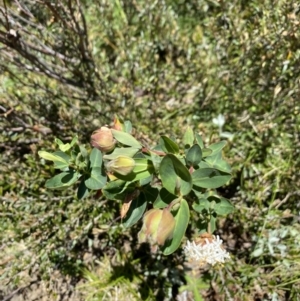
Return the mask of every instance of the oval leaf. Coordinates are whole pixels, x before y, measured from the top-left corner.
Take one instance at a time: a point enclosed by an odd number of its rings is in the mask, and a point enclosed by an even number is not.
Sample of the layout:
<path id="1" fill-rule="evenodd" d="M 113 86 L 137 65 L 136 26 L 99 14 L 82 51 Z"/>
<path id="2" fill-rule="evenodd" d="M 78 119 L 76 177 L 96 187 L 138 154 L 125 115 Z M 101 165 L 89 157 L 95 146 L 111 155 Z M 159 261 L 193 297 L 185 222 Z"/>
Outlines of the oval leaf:
<path id="1" fill-rule="evenodd" d="M 58 189 L 67 187 L 75 183 L 81 175 L 78 173 L 72 170 L 71 171 L 63 172 L 57 175 L 46 181 L 46 185 L 45 183 L 46 188 L 53 189 Z"/>
<path id="2" fill-rule="evenodd" d="M 231 176 L 230 174 L 226 173 L 223 172 L 213 168 L 204 168 L 194 171 L 192 174 L 193 185 L 203 188 L 217 188 L 225 184 L 230 180 Z"/>
<path id="3" fill-rule="evenodd" d="M 139 193 L 141 194 L 135 199 L 133 199 L 130 205 L 130 207 L 123 221 L 124 225 L 128 228 L 130 227 L 140 220 L 144 213 L 147 206 L 147 202 L 145 197 L 143 193 Z"/>
<path id="4" fill-rule="evenodd" d="M 85 178 L 83 177 L 78 187 L 77 192 L 77 196 L 79 200 L 84 198 L 88 196 L 89 194 L 89 189 L 86 187 L 85 182 Z"/>
<path id="5" fill-rule="evenodd" d="M 179 146 L 172 140 L 166 136 L 161 136 L 160 143 L 159 143 L 164 151 L 167 153 L 170 153 L 175 154 L 179 153 Z"/>
<path id="6" fill-rule="evenodd" d="M 195 137 L 197 142 L 201 148 L 202 150 L 204 147 L 204 145 L 203 140 L 201 136 L 201 134 L 200 136 L 197 132 L 195 135 Z"/>
<path id="7" fill-rule="evenodd" d="M 67 161 L 63 158 L 60 156 L 44 151 L 39 151 L 38 154 L 40 157 L 46 160 L 47 160 L 55 162 L 67 163 Z"/>
<path id="8" fill-rule="evenodd" d="M 203 148 L 202 151 L 202 157 L 204 158 L 212 154 L 213 152 L 211 149 L 207 148 Z"/>
<path id="9" fill-rule="evenodd" d="M 180 205 L 179 209 L 174 217 L 175 219 L 175 226 L 172 239 L 167 241 L 163 248 L 163 251 L 164 255 L 169 255 L 176 251 L 180 245 L 183 237 L 184 237 L 189 221 L 190 215 L 189 207 L 185 199 L 182 199 Z"/>
<path id="10" fill-rule="evenodd" d="M 202 151 L 199 145 L 198 144 L 194 144 L 188 151 L 186 157 L 186 159 L 189 165 L 192 165 L 194 167 L 198 166 L 202 159 Z"/>
<path id="11" fill-rule="evenodd" d="M 210 202 L 205 198 L 200 198 L 202 199 L 198 199 L 192 206 L 194 210 L 200 213 L 204 213 L 201 211 L 206 210 L 208 213 L 208 211 L 210 207 Z"/>
<path id="12" fill-rule="evenodd" d="M 192 129 L 190 128 L 192 127 L 188 127 L 185 132 L 183 138 L 183 143 L 186 149 L 187 148 L 188 148 L 192 146 L 194 141 L 194 134 Z"/>
<path id="13" fill-rule="evenodd" d="M 69 162 L 71 158 L 70 156 L 65 153 L 61 151 L 57 151 L 53 153 L 53 155 L 57 156 L 63 159 L 64 161 L 65 162 L 58 161 L 54 161 L 54 167 L 58 169 L 64 169 L 68 167 L 69 167 Z"/>
<path id="14" fill-rule="evenodd" d="M 93 148 L 93 149 L 90 154 L 90 167 L 93 168 L 101 168 L 102 166 L 102 154 L 100 150 L 96 148 Z"/>
<path id="15" fill-rule="evenodd" d="M 222 152 L 219 152 L 215 154 L 207 157 L 205 160 L 205 161 L 209 166 L 224 172 L 230 173 L 231 169 L 230 165 L 222 158 Z"/>
<path id="16" fill-rule="evenodd" d="M 111 130 L 113 135 L 116 140 L 121 143 L 125 145 L 132 146 L 130 147 L 135 147 L 140 149 L 141 148 L 141 144 L 131 135 L 125 132 L 120 131 L 112 129 Z"/>
<path id="17" fill-rule="evenodd" d="M 191 191 L 192 187 L 192 181 L 191 176 L 188 170 L 177 157 L 171 154 L 167 154 L 162 160 L 159 169 L 159 171 L 163 185 L 169 192 L 177 195 L 179 191 L 181 195 L 187 195 Z"/>
<path id="18" fill-rule="evenodd" d="M 92 190 L 97 190 L 102 189 L 105 185 L 107 181 L 107 179 L 106 175 L 103 175 L 102 172 L 102 168 L 100 167 L 94 167 L 92 170 L 91 175 L 85 182 L 86 187 Z"/>
<path id="19" fill-rule="evenodd" d="M 216 143 L 211 144 L 208 148 L 212 150 L 212 154 L 210 155 L 213 155 L 219 152 L 226 146 L 227 142 L 224 140 Z"/>
<path id="20" fill-rule="evenodd" d="M 225 198 L 220 197 L 219 199 L 220 201 L 215 204 L 214 211 L 219 215 L 224 216 L 228 214 L 229 214 L 234 211 L 234 206 Z"/>

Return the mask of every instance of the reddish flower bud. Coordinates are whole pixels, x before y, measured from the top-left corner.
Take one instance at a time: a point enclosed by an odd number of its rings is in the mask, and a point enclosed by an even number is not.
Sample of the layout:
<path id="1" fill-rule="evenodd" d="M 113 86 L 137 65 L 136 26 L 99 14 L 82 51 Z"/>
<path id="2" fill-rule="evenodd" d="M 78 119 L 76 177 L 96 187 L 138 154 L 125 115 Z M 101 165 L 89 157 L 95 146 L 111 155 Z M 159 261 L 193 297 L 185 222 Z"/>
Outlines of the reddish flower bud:
<path id="1" fill-rule="evenodd" d="M 92 146 L 96 148 L 105 153 L 108 152 L 112 151 L 115 148 L 116 140 L 115 140 L 111 131 L 112 130 L 107 127 L 101 127 L 101 128 L 93 132 L 92 136 L 91 137 L 91 142 Z"/>
<path id="2" fill-rule="evenodd" d="M 141 230 L 138 235 L 139 238 L 139 242 L 144 242 L 148 240 L 150 244 L 154 244 L 163 245 L 167 239 L 172 237 L 175 226 L 175 220 L 173 216 L 168 209 L 162 209 L 164 210 L 158 209 L 152 209 L 145 213 L 143 221 L 143 226 Z"/>

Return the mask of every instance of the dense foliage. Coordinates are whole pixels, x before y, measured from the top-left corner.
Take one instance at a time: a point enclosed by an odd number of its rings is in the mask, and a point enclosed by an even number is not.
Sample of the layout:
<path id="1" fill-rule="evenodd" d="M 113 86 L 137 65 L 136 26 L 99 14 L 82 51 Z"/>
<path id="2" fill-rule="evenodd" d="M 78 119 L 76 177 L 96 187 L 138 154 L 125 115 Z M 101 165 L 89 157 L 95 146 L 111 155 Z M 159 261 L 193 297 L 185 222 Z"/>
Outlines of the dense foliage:
<path id="1" fill-rule="evenodd" d="M 187 290 L 208 300 L 295 300 L 300 292 L 299 249 L 300 126 L 299 17 L 300 5 L 295 1 L 281 0 L 223 1 L 201 0 L 126 1 L 120 0 L 108 1 L 56 1 L 54 5 L 47 1 L 11 1 L 0 1 L 0 62 L 1 78 L 0 97 L 1 157 L 0 178 L 0 235 L 1 241 L 0 264 L 0 295 L 7 296 L 17 288 L 30 288 L 32 282 L 47 283 L 49 300 L 60 292 L 53 283 L 57 271 L 77 281 L 87 279 L 81 290 L 84 299 L 97 300 L 127 297 L 138 300 L 169 300 L 183 294 Z M 217 190 L 220 196 L 230 199 L 237 209 L 231 215 L 219 222 L 217 229 L 232 257 L 232 261 L 219 270 L 202 270 L 190 273 L 180 250 L 169 257 L 151 253 L 147 244 L 137 244 L 137 234 L 141 224 L 126 231 L 118 221 L 121 202 L 109 202 L 102 196 L 92 196 L 79 201 L 73 190 L 51 191 L 45 188 L 45 181 L 56 174 L 53 165 L 39 158 L 38 150 L 56 150 L 54 138 L 58 137 L 65 143 L 70 143 L 76 133 L 81 141 L 87 143 L 94 129 L 109 123 L 115 114 L 132 121 L 135 127 L 135 137 L 152 147 L 160 135 L 182 137 L 188 125 L 202 136 L 206 146 L 222 139 L 228 139 L 224 151 L 233 168 L 233 178 L 226 187 Z M 193 236 L 195 228 L 192 223 L 186 231 L 189 238 Z"/>

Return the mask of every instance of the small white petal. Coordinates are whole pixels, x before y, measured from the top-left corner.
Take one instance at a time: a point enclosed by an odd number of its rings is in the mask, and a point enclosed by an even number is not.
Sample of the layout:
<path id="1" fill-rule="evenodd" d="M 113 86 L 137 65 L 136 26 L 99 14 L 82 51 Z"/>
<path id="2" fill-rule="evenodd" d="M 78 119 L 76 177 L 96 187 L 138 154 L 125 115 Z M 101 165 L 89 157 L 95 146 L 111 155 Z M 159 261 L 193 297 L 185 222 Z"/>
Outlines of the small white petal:
<path id="1" fill-rule="evenodd" d="M 213 265 L 217 264 L 218 263 L 224 263 L 226 259 L 230 259 L 230 255 L 229 254 L 226 250 L 222 248 L 222 241 L 218 236 L 214 237 L 213 235 L 213 239 L 210 241 L 206 238 L 204 244 L 196 244 L 193 240 L 192 242 L 188 241 L 184 249 L 185 253 L 189 259 L 199 261 L 200 265 L 207 263 Z"/>

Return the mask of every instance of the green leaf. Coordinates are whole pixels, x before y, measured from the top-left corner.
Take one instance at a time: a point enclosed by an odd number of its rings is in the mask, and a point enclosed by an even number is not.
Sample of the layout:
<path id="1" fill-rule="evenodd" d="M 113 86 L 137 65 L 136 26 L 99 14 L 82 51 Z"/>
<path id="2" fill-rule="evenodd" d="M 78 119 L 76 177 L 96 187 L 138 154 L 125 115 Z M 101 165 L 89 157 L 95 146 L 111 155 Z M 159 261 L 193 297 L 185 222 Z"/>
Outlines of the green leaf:
<path id="1" fill-rule="evenodd" d="M 74 146 L 74 144 L 78 141 L 78 137 L 76 136 L 72 139 L 71 143 L 67 143 L 65 145 L 60 139 L 56 138 L 55 137 L 55 142 L 58 144 L 59 148 L 62 152 L 66 152 L 67 151 Z"/>
<path id="2" fill-rule="evenodd" d="M 219 152 L 206 158 L 205 161 L 209 166 L 210 167 L 217 169 L 224 172 L 229 173 L 231 172 L 231 168 L 229 164 L 222 158 L 222 152 Z"/>
<path id="3" fill-rule="evenodd" d="M 199 233 L 208 232 L 208 231 L 212 233 L 216 230 L 216 216 L 215 214 L 211 214 L 207 215 L 206 213 L 206 217 L 208 218 L 203 219 L 199 219 L 196 224 L 197 224 L 197 228 L 199 232 Z"/>
<path id="4" fill-rule="evenodd" d="M 104 154 L 103 159 L 110 160 L 112 160 L 122 155 L 123 156 L 131 157 L 131 158 L 138 152 L 139 148 L 133 147 L 128 147 L 124 148 L 115 148 L 113 152 L 111 154 L 105 155 Z"/>
<path id="5" fill-rule="evenodd" d="M 155 170 L 156 171 L 158 172 L 159 171 L 159 167 L 162 160 L 162 157 L 157 155 L 158 154 L 153 153 L 155 152 L 150 151 L 151 158 L 153 166 L 154 166 Z"/>
<path id="6" fill-rule="evenodd" d="M 90 154 L 90 167 L 93 168 L 101 168 L 102 166 L 102 155 L 101 151 L 96 148 L 93 148 L 93 149 Z"/>
<path id="7" fill-rule="evenodd" d="M 127 119 L 124 123 L 124 128 L 125 132 L 129 133 L 129 135 L 132 131 L 132 125 L 130 121 L 128 120 Z"/>
<path id="8" fill-rule="evenodd" d="M 192 177 L 193 185 L 204 188 L 217 188 L 225 184 L 230 180 L 231 176 L 230 174 L 226 173 L 223 172 L 213 168 L 203 168 L 197 170 L 192 173 Z"/>
<path id="9" fill-rule="evenodd" d="M 78 138 L 77 134 L 76 136 L 74 136 L 70 144 L 72 148 L 75 144 L 76 142 L 77 144 Z"/>
<path id="10" fill-rule="evenodd" d="M 214 207 L 214 211 L 219 215 L 224 216 L 233 212 L 235 208 L 234 207 L 227 199 L 222 197 L 218 197 L 219 201 L 218 200 Z"/>
<path id="11" fill-rule="evenodd" d="M 61 145 L 65 145 L 64 144 L 59 138 L 55 138 L 54 140 L 56 144 L 60 147 Z"/>
<path id="12" fill-rule="evenodd" d="M 145 186 L 147 187 L 143 187 L 142 193 L 143 191 L 145 198 L 147 202 L 153 204 L 154 202 L 157 198 L 159 194 L 159 192 L 158 188 L 153 187 L 150 185 Z"/>
<path id="13" fill-rule="evenodd" d="M 166 136 L 161 136 L 160 141 L 160 143 L 159 143 L 164 151 L 167 153 L 178 154 L 179 152 L 179 146 L 172 140 Z"/>
<path id="14" fill-rule="evenodd" d="M 170 193 L 168 190 L 163 187 L 164 188 L 161 188 L 158 195 L 156 200 L 155 201 L 153 205 L 154 208 L 164 208 L 168 206 L 171 202 L 177 198 L 179 197 L 175 195 Z"/>
<path id="15" fill-rule="evenodd" d="M 188 127 L 185 132 L 183 138 L 183 143 L 185 148 L 188 148 L 192 146 L 194 141 L 194 134 L 192 129 L 190 128 L 192 127 Z"/>
<path id="16" fill-rule="evenodd" d="M 116 140 L 124 145 L 127 145 L 132 147 L 139 148 L 139 149 L 142 147 L 140 143 L 131 135 L 125 132 L 120 131 L 112 129 L 112 131 L 111 129 L 113 135 Z"/>
<path id="17" fill-rule="evenodd" d="M 194 144 L 188 151 L 186 157 L 187 162 L 194 167 L 198 166 L 202 159 L 202 152 L 200 146 L 198 144 Z"/>
<path id="18" fill-rule="evenodd" d="M 223 171 L 229 173 L 231 172 L 231 168 L 229 164 L 222 158 L 222 152 L 219 152 L 206 158 L 205 161 L 209 166 L 217 169 L 221 171 Z"/>
<path id="19" fill-rule="evenodd" d="M 84 146 L 80 145 L 79 147 L 82 157 L 85 158 L 86 161 L 88 157 L 88 152 Z"/>
<path id="20" fill-rule="evenodd" d="M 214 215 L 210 215 L 209 228 L 211 233 L 213 233 L 216 229 L 216 217 Z"/>
<path id="21" fill-rule="evenodd" d="M 56 169 L 60 169 L 62 170 L 68 167 L 69 167 L 70 162 L 71 158 L 70 156 L 65 153 L 60 151 L 57 151 L 52 154 L 56 156 L 57 156 L 63 159 L 64 161 L 65 162 L 58 161 L 54 161 L 54 166 Z"/>
<path id="22" fill-rule="evenodd" d="M 124 224 L 127 229 L 139 221 L 143 215 L 146 209 L 147 205 L 147 201 L 144 194 L 143 193 L 139 193 L 141 194 L 135 199 L 133 199 L 130 205 L 130 207 L 123 221 Z"/>
<path id="23" fill-rule="evenodd" d="M 177 195 L 179 191 L 181 195 L 187 195 L 191 191 L 192 187 L 192 181 L 191 176 L 188 170 L 178 158 L 171 154 L 167 154 L 162 160 L 160 166 L 159 171 L 163 185 L 169 192 Z"/>
<path id="24" fill-rule="evenodd" d="M 198 200 L 192 205 L 192 206 L 194 210 L 200 213 L 203 213 L 203 210 L 206 210 L 208 213 L 208 211 L 210 208 L 210 203 L 206 198 L 202 198 Z"/>
<path id="25" fill-rule="evenodd" d="M 54 162 L 54 163 L 58 162 L 66 164 L 69 162 L 67 161 L 66 160 L 66 159 L 58 155 L 53 154 L 55 153 L 51 153 L 44 151 L 39 151 L 38 154 L 40 157 L 46 160 L 49 160 Z"/>
<path id="26" fill-rule="evenodd" d="M 45 187 L 51 189 L 59 189 L 68 187 L 75 183 L 79 178 L 81 175 L 77 172 L 73 170 L 69 170 L 71 171 L 66 171 L 59 174 L 46 181 Z"/>
<path id="27" fill-rule="evenodd" d="M 198 166 L 200 169 L 208 168 L 212 168 L 211 167 L 207 162 L 203 161 L 202 160 Z"/>
<path id="28" fill-rule="evenodd" d="M 212 154 L 213 152 L 211 149 L 207 148 L 203 148 L 202 151 L 202 157 L 204 158 Z"/>
<path id="29" fill-rule="evenodd" d="M 145 186 L 152 182 L 153 178 L 153 174 L 145 178 L 143 178 L 139 180 L 140 186 Z"/>
<path id="30" fill-rule="evenodd" d="M 176 251 L 180 245 L 183 237 L 184 237 L 189 221 L 190 215 L 189 207 L 185 199 L 182 199 L 180 205 L 180 206 L 174 217 L 175 219 L 175 226 L 172 239 L 167 241 L 163 247 L 163 251 L 164 255 L 169 255 Z"/>
<path id="31" fill-rule="evenodd" d="M 198 144 L 201 148 L 202 150 L 204 148 L 204 144 L 201 136 L 197 133 L 195 135 L 196 140 Z"/>
<path id="32" fill-rule="evenodd" d="M 105 197 L 108 199 L 114 200 L 114 199 L 118 200 L 123 199 L 122 193 L 126 184 L 126 182 L 122 180 L 114 180 L 116 181 L 111 181 L 106 184 L 103 188 L 102 191 Z"/>
<path id="33" fill-rule="evenodd" d="M 77 197 L 79 200 L 84 198 L 88 196 L 89 194 L 89 190 L 86 186 L 85 183 L 85 179 L 83 176 L 82 179 L 78 187 L 77 192 Z"/>
<path id="34" fill-rule="evenodd" d="M 86 187 L 92 190 L 97 190 L 102 189 L 105 185 L 107 181 L 107 179 L 106 175 L 103 175 L 101 167 L 93 167 L 91 173 L 90 177 L 86 180 L 85 179 L 85 183 Z"/>
<path id="35" fill-rule="evenodd" d="M 213 155 L 219 152 L 226 146 L 227 142 L 228 141 L 223 140 L 223 141 L 218 142 L 210 145 L 208 148 L 212 150 L 211 156 L 212 155 Z"/>

